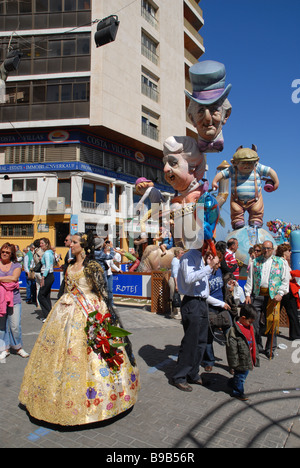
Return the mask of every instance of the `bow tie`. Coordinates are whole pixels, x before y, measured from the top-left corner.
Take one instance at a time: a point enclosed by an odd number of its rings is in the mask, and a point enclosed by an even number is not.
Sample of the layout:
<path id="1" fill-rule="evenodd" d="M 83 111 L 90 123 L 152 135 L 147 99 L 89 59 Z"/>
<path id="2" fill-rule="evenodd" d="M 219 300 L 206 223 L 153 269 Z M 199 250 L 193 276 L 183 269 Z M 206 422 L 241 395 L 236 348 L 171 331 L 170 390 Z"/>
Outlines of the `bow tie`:
<path id="1" fill-rule="evenodd" d="M 209 152 L 220 152 L 223 150 L 224 146 L 224 141 L 221 137 L 220 139 L 210 142 L 203 140 L 198 139 L 198 145 L 199 149 L 202 153 Z"/>

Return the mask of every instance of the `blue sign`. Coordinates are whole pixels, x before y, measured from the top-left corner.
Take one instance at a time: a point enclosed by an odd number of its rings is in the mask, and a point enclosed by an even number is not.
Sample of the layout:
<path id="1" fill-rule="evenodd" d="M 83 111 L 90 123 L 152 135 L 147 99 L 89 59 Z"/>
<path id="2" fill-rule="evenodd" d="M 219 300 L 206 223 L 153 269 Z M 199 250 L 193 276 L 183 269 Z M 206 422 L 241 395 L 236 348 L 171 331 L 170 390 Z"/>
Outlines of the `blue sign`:
<path id="1" fill-rule="evenodd" d="M 113 280 L 113 294 L 115 295 L 138 296 L 143 297 L 143 279 L 142 275 L 118 274 L 120 275 L 114 275 Z"/>

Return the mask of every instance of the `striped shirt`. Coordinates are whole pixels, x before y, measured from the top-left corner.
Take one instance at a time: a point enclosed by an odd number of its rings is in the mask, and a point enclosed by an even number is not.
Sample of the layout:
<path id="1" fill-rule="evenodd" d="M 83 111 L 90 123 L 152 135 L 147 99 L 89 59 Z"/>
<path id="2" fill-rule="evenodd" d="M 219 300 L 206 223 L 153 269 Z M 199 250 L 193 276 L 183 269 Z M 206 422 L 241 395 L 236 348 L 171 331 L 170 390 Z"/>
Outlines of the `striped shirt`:
<path id="1" fill-rule="evenodd" d="M 255 198 L 255 175 L 254 170 L 249 174 L 243 174 L 238 171 L 237 176 L 237 195 L 239 200 L 246 202 Z M 265 177 L 269 176 L 271 168 L 267 166 L 257 163 L 256 168 L 256 177 L 258 190 L 258 194 L 260 194 L 262 188 L 261 177 Z M 230 166 L 230 167 L 221 171 L 222 174 L 225 179 L 231 178 L 234 182 L 234 183 L 231 183 L 231 194 L 234 195 L 235 193 L 235 169 L 234 166 Z"/>

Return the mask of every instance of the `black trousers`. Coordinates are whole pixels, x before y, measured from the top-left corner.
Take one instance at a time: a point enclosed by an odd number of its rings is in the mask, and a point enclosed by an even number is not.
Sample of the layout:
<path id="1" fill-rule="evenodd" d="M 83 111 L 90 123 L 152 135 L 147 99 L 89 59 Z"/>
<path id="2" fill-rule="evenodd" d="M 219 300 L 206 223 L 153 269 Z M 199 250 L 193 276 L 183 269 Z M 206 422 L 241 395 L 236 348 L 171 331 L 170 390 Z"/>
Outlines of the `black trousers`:
<path id="1" fill-rule="evenodd" d="M 203 359 L 204 353 L 206 348 L 208 332 L 208 307 L 205 299 L 188 296 L 184 296 L 181 307 L 182 322 L 184 330 L 184 336 L 181 343 L 177 362 L 173 378 L 173 383 L 182 383 L 186 382 L 188 377 L 191 380 L 196 381 L 200 379 L 199 371 L 200 365 Z"/>
<path id="2" fill-rule="evenodd" d="M 281 307 L 284 307 L 288 316 L 289 322 L 289 338 L 292 340 L 300 339 L 300 324 L 298 319 L 297 304 L 296 299 L 293 295 L 291 291 L 289 293 L 283 296 L 281 303 Z"/>
<path id="3" fill-rule="evenodd" d="M 45 278 L 44 282 L 44 286 L 40 288 L 38 296 L 38 300 L 42 310 L 42 316 L 46 319 L 52 307 L 50 295 L 51 295 L 51 288 L 54 282 L 54 275 L 53 273 L 49 273 Z"/>

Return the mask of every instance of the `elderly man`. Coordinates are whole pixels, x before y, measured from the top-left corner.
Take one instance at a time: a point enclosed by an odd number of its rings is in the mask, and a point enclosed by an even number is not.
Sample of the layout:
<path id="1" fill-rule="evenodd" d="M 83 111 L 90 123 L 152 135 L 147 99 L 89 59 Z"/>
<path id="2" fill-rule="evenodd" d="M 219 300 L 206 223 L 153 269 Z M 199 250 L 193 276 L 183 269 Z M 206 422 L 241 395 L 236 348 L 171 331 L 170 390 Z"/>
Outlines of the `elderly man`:
<path id="1" fill-rule="evenodd" d="M 259 350 L 263 351 L 262 340 L 262 332 L 267 336 L 265 351 L 266 356 L 270 359 L 274 358 L 274 352 L 277 346 L 277 335 L 279 331 L 280 305 L 283 296 L 289 292 L 289 273 L 287 265 L 282 258 L 274 256 L 274 247 L 272 241 L 265 241 L 263 244 L 263 254 L 253 260 L 250 266 L 246 284 L 244 289 L 246 298 L 246 303 L 251 304 L 251 294 L 253 297 L 253 304 L 257 310 L 258 314 L 258 319 L 254 324 L 256 339 Z"/>
<path id="2" fill-rule="evenodd" d="M 198 144 L 200 151 L 204 153 L 219 152 L 223 150 L 224 143 L 222 133 L 222 129 L 231 114 L 231 105 L 227 98 L 231 89 L 231 83 L 225 89 L 225 81 L 226 75 L 225 66 L 221 63 L 209 60 L 196 63 L 190 68 L 189 72 L 190 78 L 193 88 L 193 94 L 185 92 L 191 102 L 188 108 L 188 115 L 198 132 Z"/>

